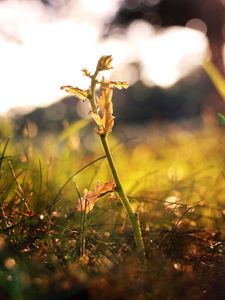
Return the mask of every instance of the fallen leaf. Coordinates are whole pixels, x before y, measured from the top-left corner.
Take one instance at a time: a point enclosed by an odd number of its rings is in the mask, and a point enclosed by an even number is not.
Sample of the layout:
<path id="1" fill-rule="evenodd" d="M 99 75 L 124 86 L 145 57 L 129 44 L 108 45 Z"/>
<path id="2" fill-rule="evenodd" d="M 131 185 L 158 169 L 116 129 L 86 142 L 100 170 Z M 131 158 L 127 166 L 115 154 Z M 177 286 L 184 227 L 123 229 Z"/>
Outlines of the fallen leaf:
<path id="1" fill-rule="evenodd" d="M 93 208 L 95 204 L 99 199 L 100 198 L 108 193 L 110 193 L 110 199 L 112 199 L 112 194 L 115 190 L 116 185 L 115 184 L 113 180 L 110 180 L 103 185 L 101 186 L 99 181 L 97 181 L 95 189 L 93 192 L 86 189 L 84 191 L 84 196 L 80 199 L 80 203 L 76 206 L 76 210 L 79 211 L 85 211 L 86 213 L 90 212 Z"/>

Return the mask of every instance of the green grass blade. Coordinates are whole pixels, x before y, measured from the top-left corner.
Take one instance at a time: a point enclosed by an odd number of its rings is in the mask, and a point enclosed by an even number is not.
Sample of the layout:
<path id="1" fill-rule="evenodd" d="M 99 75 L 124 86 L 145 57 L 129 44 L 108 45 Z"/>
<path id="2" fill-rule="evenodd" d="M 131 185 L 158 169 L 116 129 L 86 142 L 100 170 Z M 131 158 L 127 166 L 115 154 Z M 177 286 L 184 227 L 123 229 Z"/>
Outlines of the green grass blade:
<path id="1" fill-rule="evenodd" d="M 220 125 L 224 126 L 225 124 L 225 118 L 222 114 L 218 113 L 217 112 L 217 116 L 219 124 Z"/>
<path id="2" fill-rule="evenodd" d="M 207 74 L 210 78 L 214 84 L 217 90 L 221 96 L 224 101 L 225 101 L 225 80 L 221 73 L 220 73 L 216 67 L 211 61 L 208 61 L 203 64 L 203 67 Z"/>
<path id="3" fill-rule="evenodd" d="M 86 127 L 89 124 L 90 120 L 86 119 L 82 119 L 74 123 L 64 130 L 63 131 L 59 136 L 59 138 L 60 142 L 64 141 L 74 134 L 78 132 L 82 129 Z"/>

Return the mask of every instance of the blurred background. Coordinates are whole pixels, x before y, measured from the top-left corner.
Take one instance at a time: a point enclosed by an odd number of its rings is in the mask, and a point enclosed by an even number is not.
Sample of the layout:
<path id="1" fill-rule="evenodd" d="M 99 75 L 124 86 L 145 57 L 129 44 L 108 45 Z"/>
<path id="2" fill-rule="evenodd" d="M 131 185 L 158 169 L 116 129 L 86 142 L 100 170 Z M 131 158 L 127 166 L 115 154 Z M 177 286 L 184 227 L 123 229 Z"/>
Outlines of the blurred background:
<path id="1" fill-rule="evenodd" d="M 224 74 L 225 0 L 219 0 L 55 0 L 0 0 L 0 80 L 1 84 L 0 93 L 1 100 L 0 113 L 15 119 L 19 128 L 24 127 L 28 121 L 35 122 L 41 130 L 49 129 L 58 130 L 64 126 L 65 120 L 70 123 L 81 117 L 88 117 L 86 108 L 78 101 L 74 101 L 74 97 L 67 97 L 59 86 L 66 85 L 75 85 L 85 89 L 88 84 L 87 78 L 83 77 L 80 70 L 85 67 L 92 72 L 99 57 L 104 54 L 114 56 L 114 69 L 110 76 L 115 80 L 127 80 L 131 87 L 127 90 L 115 92 L 115 114 L 118 121 L 130 124 L 143 124 L 147 122 L 190 121 L 196 124 L 214 123 L 216 119 L 216 112 L 225 113 L 225 105 L 201 66 L 205 59 L 210 57 L 220 72 Z"/>

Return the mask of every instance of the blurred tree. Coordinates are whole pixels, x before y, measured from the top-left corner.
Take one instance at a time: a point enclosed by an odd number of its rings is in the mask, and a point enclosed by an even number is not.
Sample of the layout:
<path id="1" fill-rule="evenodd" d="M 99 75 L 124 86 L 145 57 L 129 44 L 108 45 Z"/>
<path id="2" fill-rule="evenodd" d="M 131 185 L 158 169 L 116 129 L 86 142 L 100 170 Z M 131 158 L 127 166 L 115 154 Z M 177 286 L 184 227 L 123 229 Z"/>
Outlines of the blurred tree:
<path id="1" fill-rule="evenodd" d="M 187 26 L 205 33 L 208 39 L 211 51 L 212 61 L 225 77 L 224 57 L 223 56 L 225 17 L 225 0 L 122 0 L 120 8 L 112 20 L 106 25 L 105 36 L 110 35 L 114 30 L 120 28 L 122 33 L 132 22 L 139 20 L 143 20 L 148 22 L 160 30 L 162 27 L 173 26 Z M 163 93 L 156 89 L 148 89 L 157 93 L 146 92 L 146 101 L 142 101 L 142 106 L 139 107 L 141 112 L 145 106 L 145 118 L 147 113 L 154 114 L 153 118 L 171 119 L 184 118 L 195 117 L 199 115 L 205 120 L 209 122 L 215 121 L 215 112 L 225 112 L 225 107 L 224 103 L 207 76 L 201 70 L 197 70 L 196 76 L 191 75 L 176 84 L 175 86 Z M 157 102 L 151 101 L 151 108 L 147 109 L 149 101 L 150 94 L 157 96 Z M 191 89 L 182 84 L 186 81 L 188 87 L 190 79 L 192 83 Z"/>
<path id="2" fill-rule="evenodd" d="M 69 96 L 65 98 L 58 102 L 52 104 L 47 107 L 41 107 L 37 108 L 30 112 L 25 114 L 19 112 L 13 115 L 12 119 L 15 126 L 15 130 L 18 137 L 23 133 L 24 128 L 26 128 L 28 124 L 35 124 L 38 129 L 38 133 L 42 133 L 48 131 L 57 133 L 63 130 L 65 126 L 79 119 L 80 118 L 77 112 L 77 107 L 79 104 L 79 102 L 74 100 L 74 97 Z"/>
<path id="3" fill-rule="evenodd" d="M 206 33 L 212 53 L 212 60 L 221 72 L 225 75 L 223 56 L 223 48 L 224 40 L 223 33 L 225 22 L 225 2 L 222 0 L 123 0 L 121 6 L 113 20 L 110 23 L 108 28 L 109 32 L 116 27 L 126 27 L 135 20 L 142 19 L 154 25 L 163 27 L 168 26 L 188 26 Z"/>

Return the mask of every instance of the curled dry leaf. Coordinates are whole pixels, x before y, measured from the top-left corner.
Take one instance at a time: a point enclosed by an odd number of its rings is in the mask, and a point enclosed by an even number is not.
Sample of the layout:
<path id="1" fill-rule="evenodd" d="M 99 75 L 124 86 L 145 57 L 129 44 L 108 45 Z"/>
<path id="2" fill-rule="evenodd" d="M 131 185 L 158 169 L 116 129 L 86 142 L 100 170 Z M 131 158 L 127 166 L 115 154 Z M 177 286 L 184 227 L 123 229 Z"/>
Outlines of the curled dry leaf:
<path id="1" fill-rule="evenodd" d="M 113 91 L 111 85 L 110 87 L 110 82 L 105 82 L 105 83 L 101 85 L 99 98 L 97 100 L 98 112 L 96 113 L 91 112 L 91 115 L 94 120 L 97 124 L 98 128 L 98 134 L 102 135 L 105 134 L 109 133 L 111 131 L 114 124 L 113 108 L 112 99 Z"/>
<path id="2" fill-rule="evenodd" d="M 129 85 L 126 81 L 110 81 L 111 86 L 121 90 L 122 89 L 126 89 L 130 86 Z"/>
<path id="3" fill-rule="evenodd" d="M 69 85 L 67 86 L 62 86 L 61 89 L 62 89 L 69 93 L 70 94 L 71 94 L 77 97 L 82 100 L 86 100 L 88 98 L 89 94 L 89 90 L 83 90 L 77 87 L 74 87 Z"/>
<path id="4" fill-rule="evenodd" d="M 91 78 L 92 78 L 92 74 L 85 68 L 83 69 L 82 70 L 83 75 L 88 77 Z"/>
<path id="5" fill-rule="evenodd" d="M 90 212 L 93 208 L 95 204 L 99 199 L 101 197 L 107 194 L 108 193 L 110 193 L 110 200 L 113 198 L 116 185 L 112 179 L 101 186 L 99 181 L 97 181 L 96 186 L 94 191 L 88 191 L 86 188 L 84 191 L 84 195 L 81 199 L 79 204 L 76 206 L 76 210 L 79 211 L 85 211 L 86 213 Z"/>
<path id="6" fill-rule="evenodd" d="M 103 56 L 99 59 L 99 60 L 97 64 L 96 71 L 101 72 L 99 71 L 108 70 L 112 69 L 111 62 L 112 64 L 112 55 L 105 55 Z"/>

